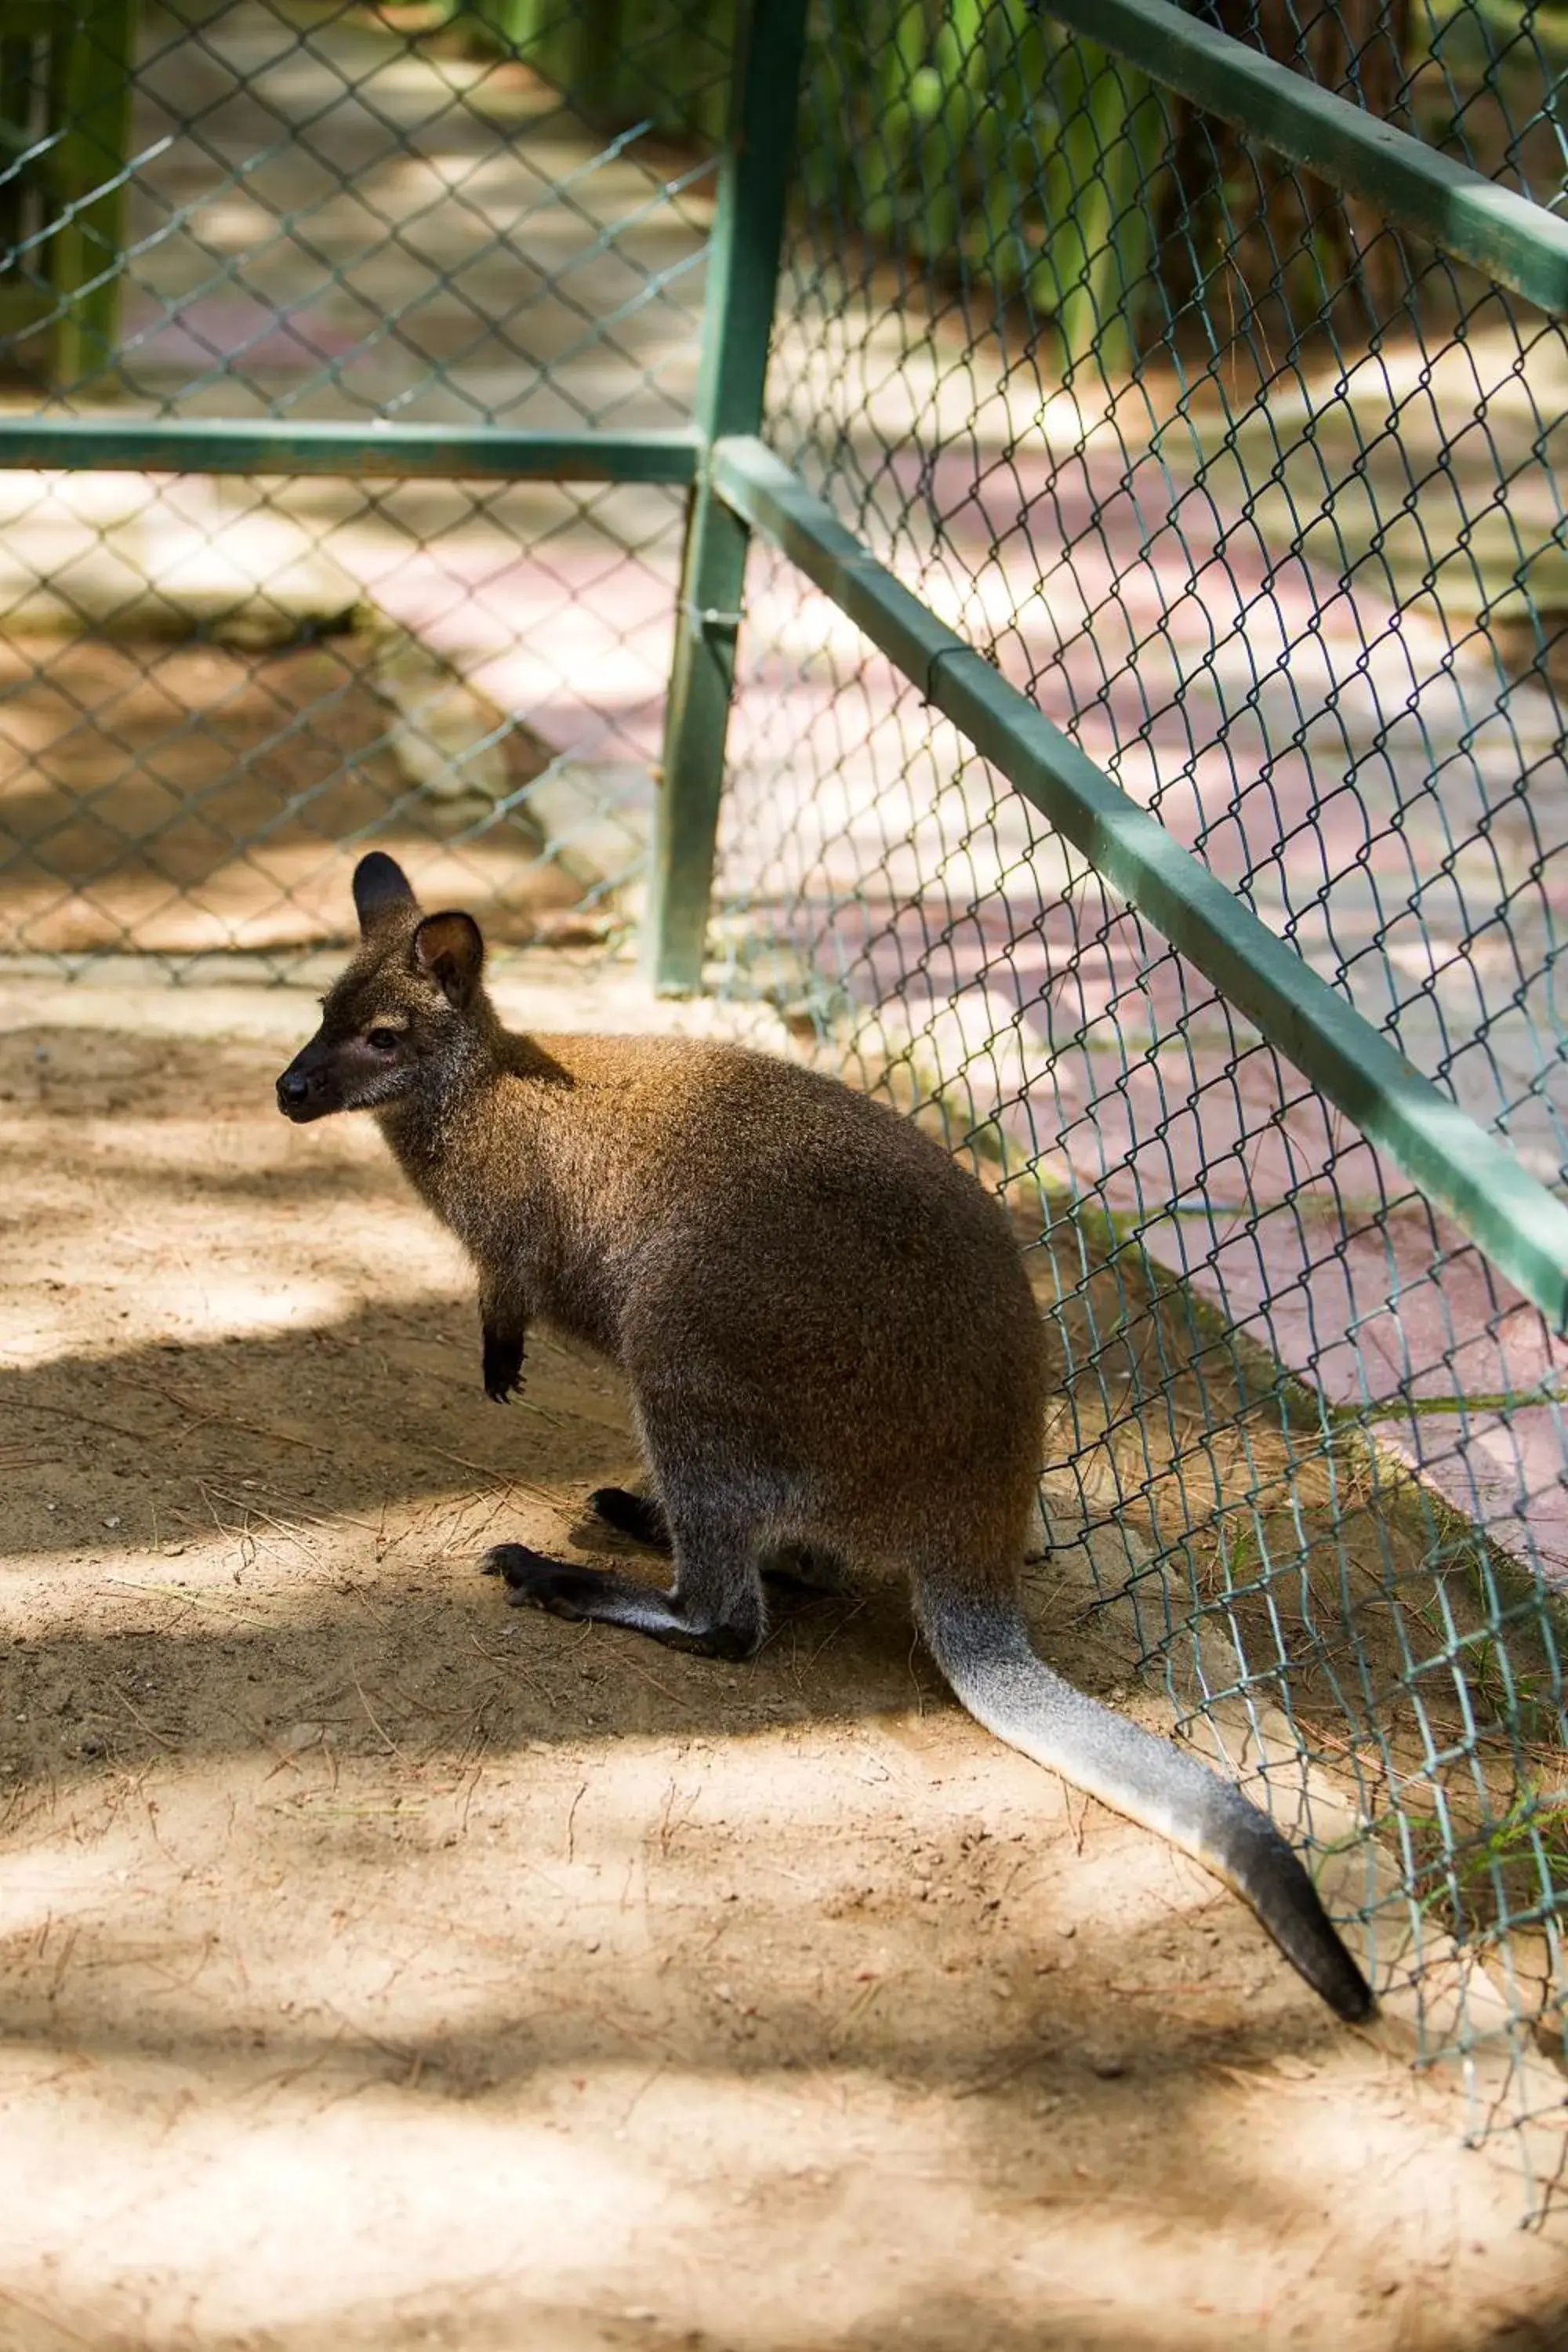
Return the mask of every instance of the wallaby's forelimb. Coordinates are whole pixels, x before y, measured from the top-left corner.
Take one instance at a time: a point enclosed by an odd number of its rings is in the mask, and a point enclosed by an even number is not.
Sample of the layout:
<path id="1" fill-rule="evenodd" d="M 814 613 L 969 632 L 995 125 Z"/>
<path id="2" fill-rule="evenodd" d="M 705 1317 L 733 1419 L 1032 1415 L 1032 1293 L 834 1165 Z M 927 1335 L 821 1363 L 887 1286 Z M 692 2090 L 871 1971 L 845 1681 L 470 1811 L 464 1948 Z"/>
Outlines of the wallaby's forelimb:
<path id="1" fill-rule="evenodd" d="M 487 1325 L 482 1331 L 482 1377 L 485 1394 L 492 1401 L 505 1404 L 512 1395 L 521 1393 L 524 1342 L 521 1336 L 501 1334 Z"/>
<path id="2" fill-rule="evenodd" d="M 485 1394 L 492 1401 L 505 1404 L 512 1394 L 521 1392 L 527 1317 L 520 1302 L 506 1286 L 493 1281 L 482 1281 L 480 1288 L 479 1307 L 481 1328 L 482 1379 Z"/>

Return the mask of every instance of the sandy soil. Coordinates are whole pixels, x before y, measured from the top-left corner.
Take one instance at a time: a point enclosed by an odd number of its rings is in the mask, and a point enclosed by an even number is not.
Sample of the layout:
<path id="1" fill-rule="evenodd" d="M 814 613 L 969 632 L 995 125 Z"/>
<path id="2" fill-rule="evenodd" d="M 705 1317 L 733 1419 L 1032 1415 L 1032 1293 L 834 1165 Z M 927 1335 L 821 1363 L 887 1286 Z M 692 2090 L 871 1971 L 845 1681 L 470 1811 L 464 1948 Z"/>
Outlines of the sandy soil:
<path id="1" fill-rule="evenodd" d="M 482 802 L 438 803 L 421 795 L 395 753 L 395 717 L 375 688 L 373 647 L 355 636 L 262 648 L 88 636 L 10 638 L 0 648 L 0 823 L 5 842 L 0 953 L 119 949 L 170 952 L 302 947 L 342 939 L 345 909 L 340 843 L 371 832 L 393 855 L 416 856 L 431 888 L 479 907 L 493 935 L 528 939 L 543 915 L 575 903 L 580 887 L 532 855 L 537 836 L 521 813 L 489 823 Z M 539 773 L 542 746 L 496 714 L 510 792 Z"/>
<path id="2" fill-rule="evenodd" d="M 990 1741 L 946 1699 L 896 1597 L 792 1604 L 754 1664 L 730 1669 L 510 1610 L 474 1561 L 497 1535 L 583 1551 L 582 1497 L 629 1465 L 623 1402 L 608 1373 L 547 1342 L 534 1345 L 526 1402 L 502 1413 L 479 1395 L 475 1322 L 461 1264 L 401 1191 L 368 1126 L 289 1130 L 270 1108 L 270 1077 L 312 1024 L 310 989 L 161 988 L 105 969 L 92 985 L 0 980 L 0 1146 L 5 1157 L 0 1726 L 0 2346 L 324 2352 L 328 2347 L 734 2347 L 734 2352 L 1024 2352 L 1024 2347 L 1494 2347 L 1568 2343 L 1560 2231 L 1518 2231 L 1518 2182 L 1458 2140 L 1465 2113 L 1449 2081 L 1412 2074 L 1399 2032 L 1335 2029 L 1230 1899 L 1186 1863 Z M 535 950 L 511 966 L 508 1001 L 541 1026 L 648 1018 L 632 989 Z M 1114 1675 L 1074 1619 L 1046 1612 L 1041 1639 L 1056 1660 L 1103 1687 Z"/>

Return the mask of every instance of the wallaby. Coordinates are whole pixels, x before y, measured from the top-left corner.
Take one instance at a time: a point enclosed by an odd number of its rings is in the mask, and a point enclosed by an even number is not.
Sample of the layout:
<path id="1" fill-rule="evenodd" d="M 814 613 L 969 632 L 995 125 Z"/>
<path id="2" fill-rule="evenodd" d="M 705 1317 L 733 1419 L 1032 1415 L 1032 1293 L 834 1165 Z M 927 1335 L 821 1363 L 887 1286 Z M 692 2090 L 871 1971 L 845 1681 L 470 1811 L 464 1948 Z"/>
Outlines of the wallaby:
<path id="1" fill-rule="evenodd" d="M 907 1576 L 920 1628 L 959 1699 L 994 1734 L 1199 1859 L 1244 1897 L 1309 1984 L 1345 2020 L 1367 2016 L 1373 2000 L 1301 1864 L 1265 1815 L 1203 1763 L 1080 1694 L 1038 1660 L 1020 1612 L 1020 1580 L 1037 1490 L 1048 1381 L 1043 1329 L 1005 1212 L 931 1138 L 890 1108 L 794 1064 L 722 1043 L 675 1038 L 520 1035 L 504 1030 L 482 985 L 481 932 L 465 912 L 422 913 L 398 865 L 372 852 L 353 877 L 362 945 L 325 999 L 321 1028 L 276 1083 L 279 1108 L 295 1122 L 368 1108 L 415 1189 L 465 1244 L 478 1269 L 485 1393 L 500 1402 L 520 1387 L 526 1332 L 535 1319 L 603 1353 L 623 1372 L 652 1491 L 601 1490 L 591 1505 L 608 1524 L 673 1552 L 670 1590 L 506 1544 L 486 1555 L 516 1601 L 634 1630 L 727 1659 L 751 1655 L 766 1632 L 763 1572 L 790 1566 Z"/>

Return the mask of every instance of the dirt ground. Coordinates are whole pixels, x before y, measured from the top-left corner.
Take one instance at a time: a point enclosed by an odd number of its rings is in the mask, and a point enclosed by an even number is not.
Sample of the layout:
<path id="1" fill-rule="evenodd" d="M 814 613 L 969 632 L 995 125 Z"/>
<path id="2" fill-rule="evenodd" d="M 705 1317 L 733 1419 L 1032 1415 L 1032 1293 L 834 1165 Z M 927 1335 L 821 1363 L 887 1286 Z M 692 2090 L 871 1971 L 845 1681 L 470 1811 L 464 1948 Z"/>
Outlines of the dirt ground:
<path id="1" fill-rule="evenodd" d="M 0 2347 L 303 2352 L 357 2346 L 784 2352 L 1304 2346 L 1450 2352 L 1568 2343 L 1562 2226 L 1520 2232 L 1518 2180 L 1459 2140 L 1465 2112 L 1451 2081 L 1413 2074 L 1398 2021 L 1357 2033 L 1332 2025 L 1231 1899 L 1194 1867 L 989 1740 L 946 1698 L 895 1596 L 792 1603 L 759 1660 L 737 1670 L 509 1609 L 475 1561 L 498 1535 L 591 1552 L 578 1514 L 588 1489 L 630 1466 L 623 1402 L 608 1373 L 545 1340 L 533 1344 L 526 1401 L 502 1413 L 479 1394 L 475 1317 L 457 1253 L 404 1194 L 368 1124 L 289 1129 L 271 1108 L 271 1078 L 313 1022 L 310 987 L 172 989 L 119 968 L 83 983 L 0 978 L 0 1150 L 4 1153 L 0 1609 Z M 540 1027 L 683 1019 L 561 953 L 513 959 L 502 1001 Z M 1049 1622 L 1044 1645 L 1086 1682 L 1109 1680 L 1075 1623 Z"/>
<path id="2" fill-rule="evenodd" d="M 444 803 L 420 794 L 396 755 L 397 720 L 375 686 L 374 648 L 355 635 L 262 647 L 89 636 L 8 636 L 0 649 L 0 824 L 5 842 L 0 952 L 148 950 L 162 953 L 300 947 L 342 938 L 345 907 L 339 843 L 372 832 L 393 855 L 416 856 L 432 890 L 459 896 L 480 910 L 493 936 L 528 939 L 543 918 L 574 902 L 580 890 L 559 868 L 531 856 L 537 836 L 520 810 L 494 821 L 472 797 Z M 548 753 L 526 730 L 495 714 L 510 792 L 531 782 Z"/>

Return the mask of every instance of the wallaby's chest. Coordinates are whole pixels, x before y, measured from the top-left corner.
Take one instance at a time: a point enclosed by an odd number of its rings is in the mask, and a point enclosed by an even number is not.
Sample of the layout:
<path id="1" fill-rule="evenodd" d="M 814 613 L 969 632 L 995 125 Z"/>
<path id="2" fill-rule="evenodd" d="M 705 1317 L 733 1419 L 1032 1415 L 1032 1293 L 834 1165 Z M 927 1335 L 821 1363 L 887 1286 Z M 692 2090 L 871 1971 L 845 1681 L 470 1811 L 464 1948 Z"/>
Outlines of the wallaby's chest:
<path id="1" fill-rule="evenodd" d="M 531 1320 L 542 1320 L 607 1354 L 616 1354 L 620 1319 L 614 1251 L 606 1247 L 587 1203 L 549 1181 L 548 1172 L 535 1161 L 520 1171 L 515 1164 L 476 1164 L 476 1156 L 452 1148 L 409 1170 L 416 1189 L 471 1258 L 482 1281 L 517 1297 Z"/>

